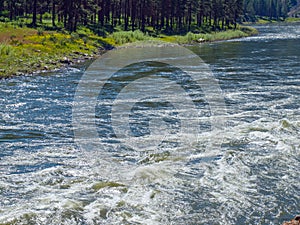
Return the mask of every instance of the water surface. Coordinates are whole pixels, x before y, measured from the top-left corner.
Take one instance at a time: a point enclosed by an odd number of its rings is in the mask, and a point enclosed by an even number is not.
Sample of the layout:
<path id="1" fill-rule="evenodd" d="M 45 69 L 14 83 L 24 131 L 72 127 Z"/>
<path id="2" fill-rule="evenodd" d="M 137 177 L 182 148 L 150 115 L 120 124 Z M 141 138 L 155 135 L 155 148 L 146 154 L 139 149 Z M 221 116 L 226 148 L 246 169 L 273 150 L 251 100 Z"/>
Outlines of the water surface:
<path id="1" fill-rule="evenodd" d="M 300 197 L 299 183 L 300 179 L 300 144 L 299 140 L 300 128 L 300 53 L 299 49 L 300 37 L 300 24 L 277 24 L 257 26 L 260 32 L 257 36 L 215 43 L 209 43 L 188 47 L 209 65 L 221 87 L 227 108 L 227 123 L 224 129 L 224 140 L 220 151 L 217 155 L 205 157 L 204 146 L 198 143 L 191 147 L 204 157 L 184 159 L 168 158 L 168 150 L 176 151 L 177 145 L 163 146 L 159 155 L 152 155 L 153 150 L 137 152 L 125 147 L 114 141 L 114 136 L 103 103 L 107 98 L 116 94 L 114 88 L 106 88 L 107 96 L 98 98 L 99 103 L 96 110 L 96 121 L 101 140 L 108 143 L 106 150 L 101 148 L 96 156 L 87 159 L 74 142 L 72 123 L 72 106 L 76 88 L 85 68 L 72 68 L 49 74 L 17 77 L 0 81 L 0 224 L 15 220 L 15 224 L 195 224 L 279 224 L 299 213 Z M 166 102 L 153 104 L 145 101 L 136 104 L 131 117 L 132 123 L 132 131 L 136 136 L 149 134 L 149 118 L 154 115 L 163 115 L 169 129 L 176 133 L 180 124 L 173 106 Z M 211 131 L 209 123 L 205 119 L 211 116 L 202 91 L 193 86 L 191 90 L 198 100 L 198 105 L 205 122 L 201 125 L 203 141 Z M 176 73 L 171 69 L 167 71 L 154 64 L 133 66 L 127 69 L 135 73 Z M 134 165 L 135 170 L 128 176 L 135 176 L 135 181 L 129 185 L 125 182 L 117 179 L 115 175 L 122 168 L 130 168 Z M 97 157 L 109 153 L 116 163 L 107 168 L 99 164 Z M 166 109 L 167 114 L 158 114 Z M 123 78 L 126 83 L 126 69 Z"/>

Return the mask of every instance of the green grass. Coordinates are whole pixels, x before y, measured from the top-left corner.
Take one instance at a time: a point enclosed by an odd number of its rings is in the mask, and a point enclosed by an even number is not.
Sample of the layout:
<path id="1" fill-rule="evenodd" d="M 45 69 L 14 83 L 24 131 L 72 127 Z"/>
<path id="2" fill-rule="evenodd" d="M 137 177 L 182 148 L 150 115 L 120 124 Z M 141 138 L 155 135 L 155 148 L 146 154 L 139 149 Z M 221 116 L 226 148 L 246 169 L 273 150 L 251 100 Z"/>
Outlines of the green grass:
<path id="1" fill-rule="evenodd" d="M 286 17 L 285 22 L 300 22 L 300 18 L 290 17 L 288 18 L 287 19 Z"/>
<path id="2" fill-rule="evenodd" d="M 243 24 L 265 24 L 272 23 L 285 22 L 289 23 L 290 22 L 300 22 L 300 18 L 290 17 L 286 18 L 282 18 L 282 17 L 277 20 L 273 19 L 271 20 L 270 18 L 266 17 L 257 17 L 255 22 L 246 22 Z"/>
<path id="3" fill-rule="evenodd" d="M 9 44 L 1 43 L 0 46 L 0 55 L 7 56 L 13 55 L 14 53 L 14 48 L 10 45 Z"/>
<path id="4" fill-rule="evenodd" d="M 81 30 L 81 33 L 74 33 L 70 34 L 63 32 L 60 33 L 52 31 L 47 31 L 40 29 L 35 29 L 24 27 L 16 27 L 11 23 L 0 23 L 0 77 L 8 77 L 12 75 L 16 75 L 26 73 L 30 73 L 43 70 L 50 70 L 62 67 L 63 65 L 62 59 L 66 57 L 71 63 L 88 56 L 92 57 L 98 54 L 100 48 L 104 48 L 111 45 L 105 39 L 90 33 L 86 34 L 84 30 Z"/>
<path id="5" fill-rule="evenodd" d="M 265 24 L 277 22 L 276 20 L 264 19 L 265 18 L 260 18 L 254 23 L 259 24 Z"/>
<path id="6" fill-rule="evenodd" d="M 110 39 L 113 46 L 114 45 L 121 45 L 138 41 L 142 41 L 157 40 L 174 43 L 183 44 L 190 44 L 202 42 L 209 42 L 221 40 L 226 40 L 234 38 L 239 38 L 257 34 L 257 30 L 251 27 L 245 26 L 240 26 L 235 30 L 232 29 L 225 31 L 200 34 L 196 34 L 189 31 L 186 35 L 170 35 L 160 34 L 155 37 L 145 34 L 140 31 L 123 31 L 115 32 L 107 37 L 106 40 Z"/>
<path id="7" fill-rule="evenodd" d="M 121 45 L 127 43 L 131 43 L 137 41 L 142 41 L 154 39 L 149 36 L 138 30 L 137 30 L 133 32 L 131 31 L 121 31 L 112 33 L 109 37 L 114 40 L 115 44 L 117 45 Z"/>
<path id="8" fill-rule="evenodd" d="M 167 41 L 168 42 L 172 42 L 182 44 L 189 44 L 205 42 L 209 42 L 223 40 L 227 40 L 235 38 L 247 37 L 248 36 L 257 34 L 257 30 L 253 28 L 244 26 L 240 26 L 239 29 L 234 30 L 230 30 L 218 32 L 202 34 L 195 34 L 191 32 L 190 32 L 183 36 L 178 35 L 170 36 L 161 35 L 161 40 Z"/>

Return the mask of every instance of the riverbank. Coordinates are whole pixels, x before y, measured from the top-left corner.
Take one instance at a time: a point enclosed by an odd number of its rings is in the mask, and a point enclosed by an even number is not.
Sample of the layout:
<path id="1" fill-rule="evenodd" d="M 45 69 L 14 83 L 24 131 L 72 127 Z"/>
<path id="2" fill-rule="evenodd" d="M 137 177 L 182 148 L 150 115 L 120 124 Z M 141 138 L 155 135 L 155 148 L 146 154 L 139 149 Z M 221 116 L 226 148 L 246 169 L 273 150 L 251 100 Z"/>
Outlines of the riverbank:
<path id="1" fill-rule="evenodd" d="M 244 22 L 245 25 L 253 25 L 262 24 L 279 23 L 289 23 L 300 22 L 300 18 L 293 17 L 289 17 L 284 19 L 278 20 L 272 19 L 272 20 L 267 17 L 261 17 L 257 18 L 257 21 L 253 22 Z"/>
<path id="2" fill-rule="evenodd" d="M 70 34 L 65 32 L 47 31 L 25 27 L 19 27 L 11 23 L 0 23 L 0 77 L 9 77 L 15 75 L 29 74 L 35 72 L 41 72 L 54 70 L 90 59 L 94 58 L 101 54 L 105 51 L 124 44 L 139 41 L 156 40 L 182 44 L 189 44 L 216 41 L 244 37 L 257 34 L 255 28 L 239 26 L 237 30 L 231 30 L 202 34 L 195 34 L 190 32 L 185 35 L 167 35 L 163 34 L 153 35 L 145 34 L 140 31 L 121 31 L 112 33 L 102 37 L 95 34 L 87 28 L 82 28 L 75 33 Z"/>
<path id="3" fill-rule="evenodd" d="M 40 29 L 34 29 L 26 27 L 18 27 L 9 23 L 0 23 L 0 77 L 7 77 L 15 75 L 29 74 L 35 72 L 50 71 L 72 64 L 81 62 L 85 60 L 93 58 L 103 51 L 109 48 L 109 43 L 102 38 L 92 34 L 89 30 L 82 29 L 80 33 L 74 33 L 70 34 L 61 32 L 51 31 L 44 31 Z"/>

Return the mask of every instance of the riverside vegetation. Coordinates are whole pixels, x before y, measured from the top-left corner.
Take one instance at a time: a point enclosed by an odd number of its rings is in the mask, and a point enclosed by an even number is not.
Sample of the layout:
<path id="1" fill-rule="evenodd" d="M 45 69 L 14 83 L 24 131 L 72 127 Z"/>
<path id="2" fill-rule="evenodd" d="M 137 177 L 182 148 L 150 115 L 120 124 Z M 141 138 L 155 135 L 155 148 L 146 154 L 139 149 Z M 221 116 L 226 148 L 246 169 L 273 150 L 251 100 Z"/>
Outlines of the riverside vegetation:
<path id="1" fill-rule="evenodd" d="M 98 54 L 99 50 L 108 49 L 129 42 L 157 39 L 182 44 L 190 44 L 196 42 L 214 41 L 248 36 L 256 33 L 255 29 L 239 26 L 243 22 L 248 21 L 253 22 L 257 21 L 257 16 L 265 17 L 271 20 L 285 20 L 291 11 L 296 18 L 298 4 L 297 0 L 211 0 L 100 0 L 34 0 L 30 1 L 22 0 L 0 0 L 0 76 L 10 76 L 14 74 L 29 73 L 33 71 L 48 70 L 58 68 L 64 64 L 69 64 L 93 57 Z"/>
<path id="2" fill-rule="evenodd" d="M 118 31 L 100 36 L 96 34 L 90 29 L 86 27 L 79 27 L 76 32 L 68 32 L 64 30 L 60 31 L 46 31 L 41 27 L 37 28 L 33 28 L 22 26 L 9 22 L 0 22 L 0 77 L 8 77 L 13 75 L 28 74 L 28 73 L 53 70 L 63 66 L 80 62 L 84 60 L 93 58 L 103 51 L 123 44 L 137 41 L 158 40 L 182 44 L 190 44 L 200 42 L 222 40 L 248 36 L 256 33 L 256 30 L 250 27 L 246 27 L 238 26 L 237 29 L 231 29 L 221 32 L 195 33 L 189 32 L 184 35 L 174 35 L 158 34 L 153 31 L 152 32 L 144 33 L 138 30 L 132 31 Z"/>

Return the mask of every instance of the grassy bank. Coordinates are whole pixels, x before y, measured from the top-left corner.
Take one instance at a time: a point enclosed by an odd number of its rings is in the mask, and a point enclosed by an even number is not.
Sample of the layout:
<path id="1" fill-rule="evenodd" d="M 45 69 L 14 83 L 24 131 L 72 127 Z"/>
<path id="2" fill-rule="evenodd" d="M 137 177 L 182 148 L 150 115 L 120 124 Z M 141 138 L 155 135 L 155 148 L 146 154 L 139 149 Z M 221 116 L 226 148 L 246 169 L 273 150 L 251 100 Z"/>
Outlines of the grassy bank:
<path id="1" fill-rule="evenodd" d="M 291 17 L 287 18 L 281 18 L 277 20 L 275 19 L 271 19 L 267 17 L 258 17 L 255 22 L 244 22 L 244 24 L 252 25 L 255 24 L 261 24 L 278 23 L 285 23 L 300 22 L 300 18 Z"/>
<path id="2" fill-rule="evenodd" d="M 0 76 L 5 77 L 38 71 L 52 70 L 70 64 L 85 60 L 93 57 L 99 53 L 99 49 L 103 49 L 109 45 L 103 38 L 94 35 L 88 31 L 79 33 L 74 33 L 70 34 L 51 31 L 44 31 L 40 29 L 33 29 L 25 27 L 16 27 L 8 23 L 0 23 Z"/>
<path id="3" fill-rule="evenodd" d="M 209 42 L 222 40 L 226 40 L 235 38 L 239 38 L 257 34 L 257 30 L 251 27 L 240 26 L 235 30 L 229 30 L 220 32 L 202 33 L 197 34 L 190 32 L 185 35 L 168 35 L 160 34 L 155 37 L 146 35 L 139 31 L 131 32 L 126 32 L 122 31 L 120 32 L 116 32 L 109 36 L 111 43 L 114 43 L 116 45 L 120 45 L 132 42 L 138 41 L 153 40 L 157 40 L 174 43 L 181 44 L 194 44 L 204 42 Z"/>
<path id="4" fill-rule="evenodd" d="M 203 34 L 202 33 L 198 34 L 195 34 L 190 32 L 183 36 L 177 36 L 179 35 L 171 36 L 161 36 L 161 40 L 163 40 L 169 42 L 174 42 L 180 44 L 189 44 L 205 42 L 210 42 L 223 40 L 227 40 L 236 38 L 240 38 L 249 36 L 254 35 L 258 33 L 256 29 L 252 28 L 253 27 L 240 26 L 238 29 L 234 30 L 230 30 L 219 32 L 215 32 Z"/>
<path id="5" fill-rule="evenodd" d="M 157 40 L 182 44 L 190 44 L 202 42 L 221 40 L 243 37 L 256 34 L 256 30 L 249 27 L 240 27 L 236 30 L 229 30 L 220 32 L 201 34 L 195 34 L 190 32 L 185 35 L 168 35 L 160 34 L 153 36 L 145 34 L 140 31 L 123 31 L 115 32 L 111 34 L 107 34 L 103 37 L 96 35 L 87 28 L 81 28 L 75 33 L 70 34 L 66 32 L 46 31 L 40 28 L 34 29 L 23 26 L 19 27 L 11 23 L 0 23 L 0 77 L 8 77 L 14 75 L 28 74 L 28 73 L 51 70 L 92 58 L 98 55 L 104 50 L 127 43 L 138 41 Z"/>
<path id="6" fill-rule="evenodd" d="M 292 22 L 290 23 L 295 22 L 300 22 L 300 18 L 291 17 L 289 18 L 288 18 L 284 21 L 287 22 Z"/>

